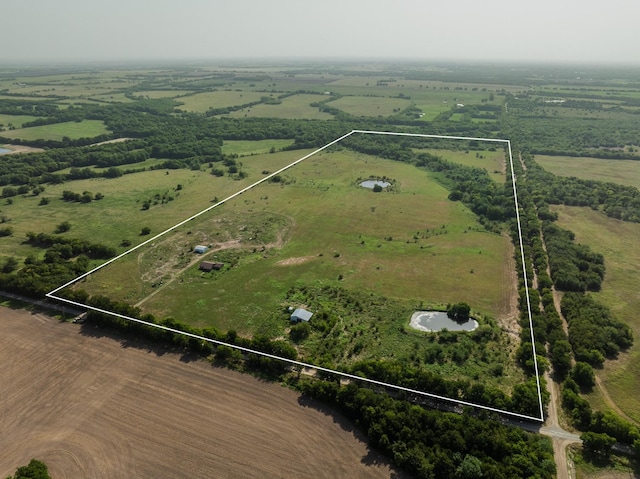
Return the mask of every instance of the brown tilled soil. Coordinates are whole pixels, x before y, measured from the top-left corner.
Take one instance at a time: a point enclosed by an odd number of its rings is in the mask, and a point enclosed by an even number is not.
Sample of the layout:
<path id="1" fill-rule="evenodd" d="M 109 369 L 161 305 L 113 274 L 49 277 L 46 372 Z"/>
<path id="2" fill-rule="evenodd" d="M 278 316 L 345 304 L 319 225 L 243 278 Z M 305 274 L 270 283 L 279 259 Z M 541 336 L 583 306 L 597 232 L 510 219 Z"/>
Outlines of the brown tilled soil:
<path id="1" fill-rule="evenodd" d="M 229 478 L 318 477 L 381 478 L 398 477 L 386 462 L 368 447 L 346 419 L 305 401 L 291 390 L 228 370 L 215 368 L 205 362 L 105 335 L 94 326 L 59 322 L 44 315 L 0 307 L 0 477 L 5 477 L 33 458 L 45 461 L 53 478 Z"/>

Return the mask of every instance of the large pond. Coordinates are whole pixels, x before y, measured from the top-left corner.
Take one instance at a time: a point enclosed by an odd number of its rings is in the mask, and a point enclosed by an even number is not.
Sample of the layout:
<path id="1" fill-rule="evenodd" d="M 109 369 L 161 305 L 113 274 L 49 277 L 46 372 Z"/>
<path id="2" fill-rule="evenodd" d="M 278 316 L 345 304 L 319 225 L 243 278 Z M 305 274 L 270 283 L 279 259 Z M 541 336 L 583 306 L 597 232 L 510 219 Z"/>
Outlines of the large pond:
<path id="1" fill-rule="evenodd" d="M 388 182 L 376 180 L 367 180 L 360 183 L 360 186 L 367 188 L 372 189 L 377 185 L 383 188 L 389 187 L 390 183 Z"/>
<path id="2" fill-rule="evenodd" d="M 436 311 L 418 311 L 413 313 L 410 324 L 414 329 L 430 332 L 437 332 L 445 329 L 449 331 L 474 331 L 478 326 L 478 322 L 472 318 L 463 323 L 456 322 L 448 317 L 446 312 Z"/>
<path id="3" fill-rule="evenodd" d="M 2 148 L 0 148 L 0 155 L 10 153 L 13 151 L 8 149 Z"/>

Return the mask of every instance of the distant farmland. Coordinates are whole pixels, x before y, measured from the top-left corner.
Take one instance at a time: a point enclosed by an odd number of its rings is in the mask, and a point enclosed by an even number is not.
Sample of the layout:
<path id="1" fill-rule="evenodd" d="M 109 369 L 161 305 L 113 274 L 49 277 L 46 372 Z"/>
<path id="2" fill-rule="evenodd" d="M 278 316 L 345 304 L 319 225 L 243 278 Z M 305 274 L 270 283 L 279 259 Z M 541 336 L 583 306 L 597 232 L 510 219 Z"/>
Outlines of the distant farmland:
<path id="1" fill-rule="evenodd" d="M 19 129 L 2 132 L 0 136 L 13 139 L 34 140 L 40 139 L 47 140 L 55 140 L 59 141 L 66 137 L 71 139 L 86 138 L 90 138 L 109 133 L 103 121 L 97 120 L 85 120 L 78 122 L 65 122 Z"/>

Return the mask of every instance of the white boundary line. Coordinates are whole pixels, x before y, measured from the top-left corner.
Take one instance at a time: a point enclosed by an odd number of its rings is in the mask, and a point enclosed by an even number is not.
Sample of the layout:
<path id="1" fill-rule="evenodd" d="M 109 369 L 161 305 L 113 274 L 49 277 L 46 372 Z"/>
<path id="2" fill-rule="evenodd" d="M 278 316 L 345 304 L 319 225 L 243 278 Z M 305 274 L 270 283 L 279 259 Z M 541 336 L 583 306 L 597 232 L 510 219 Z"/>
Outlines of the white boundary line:
<path id="1" fill-rule="evenodd" d="M 510 140 L 502 139 L 451 136 L 363 130 L 352 130 L 352 131 L 332 141 L 299 159 L 207 208 L 197 213 L 108 261 L 47 293 L 46 297 L 68 303 L 73 305 L 141 324 L 215 344 L 227 346 L 244 352 L 282 361 L 292 365 L 309 368 L 337 375 L 342 377 L 428 397 L 459 405 L 472 407 L 515 417 L 516 418 L 544 422 L 544 414 L 538 365 L 536 352 L 528 285 L 526 275 L 526 269 L 516 185 L 516 180 L 513 164 L 513 159 Z M 331 146 L 350 136 L 355 133 L 367 134 L 461 140 L 472 140 L 490 142 L 505 143 L 508 148 L 520 247 L 527 304 L 528 317 L 531 334 L 532 348 L 540 412 L 540 416 L 536 417 L 451 398 L 383 382 L 298 361 L 285 358 L 193 334 L 91 306 L 54 295 L 59 291 L 77 282 L 130 253 L 155 240 L 203 214 L 221 205 Z"/>

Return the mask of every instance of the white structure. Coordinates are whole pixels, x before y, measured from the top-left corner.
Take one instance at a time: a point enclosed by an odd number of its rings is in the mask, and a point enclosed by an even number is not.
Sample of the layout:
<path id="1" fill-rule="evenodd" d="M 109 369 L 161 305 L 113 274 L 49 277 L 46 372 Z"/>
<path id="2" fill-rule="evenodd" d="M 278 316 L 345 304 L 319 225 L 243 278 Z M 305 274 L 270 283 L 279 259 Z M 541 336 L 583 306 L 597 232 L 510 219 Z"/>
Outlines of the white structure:
<path id="1" fill-rule="evenodd" d="M 313 314 L 313 313 L 301 308 L 298 308 L 292 313 L 290 318 L 291 322 L 308 322 L 311 318 Z"/>
<path id="2" fill-rule="evenodd" d="M 201 245 L 197 245 L 194 249 L 194 252 L 199 254 L 203 254 L 209 249 L 205 246 Z"/>

